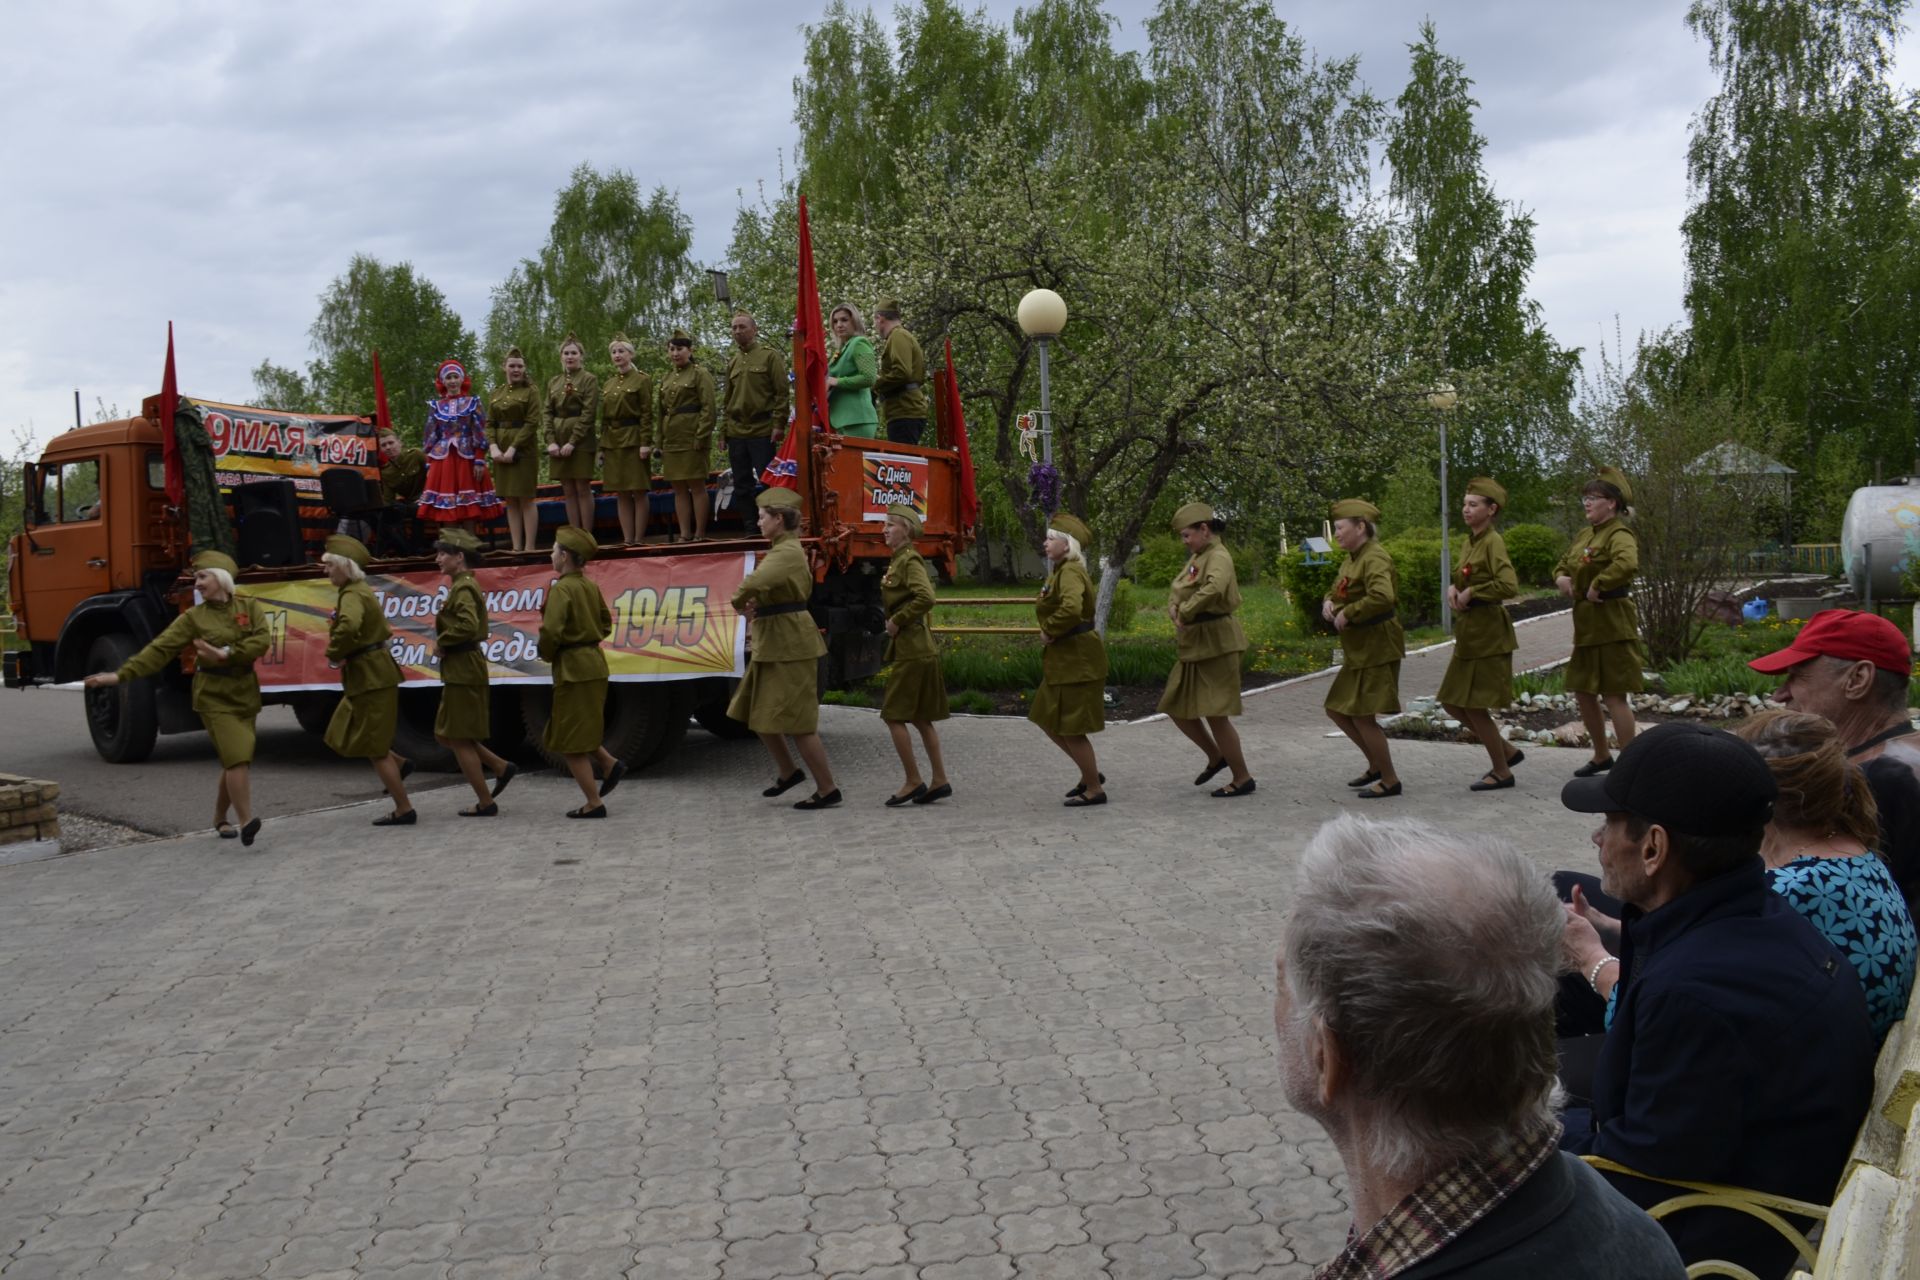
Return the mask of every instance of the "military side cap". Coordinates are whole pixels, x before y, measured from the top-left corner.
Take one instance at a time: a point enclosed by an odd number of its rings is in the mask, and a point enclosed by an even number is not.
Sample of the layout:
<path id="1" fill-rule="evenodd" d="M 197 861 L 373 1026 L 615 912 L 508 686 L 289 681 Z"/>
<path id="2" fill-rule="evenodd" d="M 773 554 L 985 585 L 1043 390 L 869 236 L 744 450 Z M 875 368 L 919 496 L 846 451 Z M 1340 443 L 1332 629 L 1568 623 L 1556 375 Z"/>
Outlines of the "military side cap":
<path id="1" fill-rule="evenodd" d="M 1068 513 L 1062 512 L 1049 517 L 1048 526 L 1050 530 L 1066 534 L 1074 538 L 1083 549 L 1090 545 L 1092 538 L 1091 532 L 1082 521 Z"/>
<path id="2" fill-rule="evenodd" d="M 1216 517 L 1213 508 L 1204 502 L 1188 502 L 1178 509 L 1173 517 L 1172 528 L 1176 534 L 1193 525 L 1213 521 Z"/>
<path id="3" fill-rule="evenodd" d="M 609 347 L 618 346 L 626 346 L 630 351 L 634 350 L 634 343 L 623 333 L 616 333 L 609 341 Z"/>
<path id="4" fill-rule="evenodd" d="M 1375 505 L 1363 499 L 1350 498 L 1333 502 L 1329 509 L 1330 517 L 1336 519 L 1359 519 L 1377 523 L 1381 513 Z"/>
<path id="5" fill-rule="evenodd" d="M 367 547 L 357 539 L 344 534 L 334 534 L 327 538 L 324 545 L 325 553 L 342 557 L 365 569 L 371 558 L 371 554 Z"/>
<path id="6" fill-rule="evenodd" d="M 236 575 L 239 571 L 237 564 L 233 558 L 216 550 L 204 550 L 194 555 L 191 560 L 191 567 L 196 570 L 208 570 L 215 569 L 224 571 L 230 575 Z"/>
<path id="7" fill-rule="evenodd" d="M 555 536 L 555 543 L 572 553 L 583 563 L 592 559 L 597 550 L 597 543 L 590 534 L 576 526 L 568 525 L 559 529 Z"/>
<path id="8" fill-rule="evenodd" d="M 770 487 L 759 494 L 756 499 L 756 505 L 761 509 L 779 509 L 800 511 L 803 506 L 800 495 L 796 490 L 782 487 Z"/>
<path id="9" fill-rule="evenodd" d="M 1616 467 L 1602 467 L 1597 473 L 1598 479 L 1613 486 L 1620 494 L 1624 504 L 1631 506 L 1633 502 L 1633 493 L 1630 483 L 1624 473 Z"/>
<path id="10" fill-rule="evenodd" d="M 524 360 L 524 356 L 521 350 L 518 346 L 511 346 L 506 351 L 503 359 L 508 360 L 519 359 Z"/>
<path id="11" fill-rule="evenodd" d="M 693 345 L 693 338 L 688 332 L 680 328 L 676 328 L 672 331 L 669 341 L 669 345 L 680 345 L 689 346 Z"/>
<path id="12" fill-rule="evenodd" d="M 582 345 L 574 333 L 569 330 L 559 347 L 563 351 L 568 346 L 580 346 Z"/>
<path id="13" fill-rule="evenodd" d="M 887 515 L 901 519 L 913 534 L 917 536 L 922 532 L 923 528 L 921 517 L 914 507 L 906 504 L 892 504 L 887 509 Z"/>
<path id="14" fill-rule="evenodd" d="M 883 313 L 898 316 L 902 311 L 902 305 L 899 299 L 890 297 L 880 299 L 875 308 L 876 313 Z"/>
<path id="15" fill-rule="evenodd" d="M 1487 477 L 1475 477 L 1468 482 L 1465 492 L 1469 495 L 1483 497 L 1503 508 L 1507 505 L 1507 491 L 1496 481 Z"/>
<path id="16" fill-rule="evenodd" d="M 470 556 L 480 553 L 483 548 L 478 538 L 472 533 L 464 529 L 450 528 L 441 533 L 434 544 L 436 550 L 451 551 Z"/>

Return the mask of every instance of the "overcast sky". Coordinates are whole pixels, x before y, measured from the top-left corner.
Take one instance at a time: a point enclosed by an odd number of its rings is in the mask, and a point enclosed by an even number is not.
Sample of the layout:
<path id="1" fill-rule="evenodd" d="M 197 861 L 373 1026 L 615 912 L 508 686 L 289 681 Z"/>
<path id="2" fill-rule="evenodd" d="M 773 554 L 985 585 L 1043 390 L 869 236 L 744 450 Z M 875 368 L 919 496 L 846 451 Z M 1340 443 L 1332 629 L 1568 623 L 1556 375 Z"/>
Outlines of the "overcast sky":
<path id="1" fill-rule="evenodd" d="M 318 294 L 357 251 L 412 264 L 442 289 L 476 333 L 483 328 L 489 289 L 544 241 L 554 193 L 580 161 L 674 189 L 694 222 L 696 258 L 721 264 L 742 193 L 792 167 L 792 82 L 812 5 L 723 0 L 599 9 L 480 2 L 283 5 L 188 1 L 96 4 L 0 4 L 0 41 L 11 53 L 0 121 L 8 164 L 0 274 L 0 432 L 27 425 L 42 439 L 72 424 L 74 391 L 130 412 L 159 386 L 167 321 L 175 322 L 182 392 L 207 398 L 245 398 L 260 359 L 303 368 Z M 1627 336 L 1680 320 L 1684 151 L 1689 118 L 1714 87 L 1703 49 L 1685 28 L 1681 0 L 1577 4 L 1554 0 L 1303 0 L 1276 7 L 1323 58 L 1359 53 L 1365 81 L 1388 100 L 1405 84 L 1408 45 L 1425 15 L 1475 80 L 1488 165 L 1500 195 L 1534 212 L 1539 260 L 1531 288 L 1558 340 L 1593 351 L 1619 321 Z M 1109 0 L 1123 47 L 1141 48 L 1151 0 Z M 1015 4 L 993 0 L 985 8 L 1005 22 Z"/>

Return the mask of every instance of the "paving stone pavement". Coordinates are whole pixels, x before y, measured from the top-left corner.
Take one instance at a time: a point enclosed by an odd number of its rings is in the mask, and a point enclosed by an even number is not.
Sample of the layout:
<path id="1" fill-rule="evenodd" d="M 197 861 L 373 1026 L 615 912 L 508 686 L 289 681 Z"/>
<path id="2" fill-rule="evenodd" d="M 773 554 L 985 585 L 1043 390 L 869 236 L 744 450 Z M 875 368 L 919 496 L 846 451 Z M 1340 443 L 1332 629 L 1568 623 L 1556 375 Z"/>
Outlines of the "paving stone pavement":
<path id="1" fill-rule="evenodd" d="M 420 827 L 374 832 L 369 805 L 272 820 L 253 851 L 201 834 L 0 870 L 0 1275 L 14 1277 L 790 1277 L 1303 1277 L 1338 1248 L 1347 1224 L 1339 1159 L 1318 1128 L 1287 1108 L 1270 1054 L 1272 957 L 1294 859 L 1318 822 L 1349 807 L 1498 830 L 1547 865 L 1588 865 L 1587 825 L 1555 800 L 1579 752 L 1531 750 L 1516 791 L 1473 796 L 1463 789 L 1484 763 L 1473 747 L 1398 743 L 1409 794 L 1387 805 L 1358 805 L 1342 785 L 1356 758 L 1317 715 L 1324 686 L 1312 681 L 1250 699 L 1242 726 L 1261 790 L 1237 804 L 1214 803 L 1190 783 L 1198 758 L 1166 723 L 1115 726 L 1096 740 L 1115 802 L 1080 813 L 1058 807 L 1072 769 L 1028 724 L 957 718 L 944 728 L 957 796 L 935 808 L 882 809 L 898 770 L 873 713 L 828 708 L 822 722 L 849 804 L 807 815 L 756 795 L 770 771 L 758 746 L 693 735 L 672 761 L 616 791 L 607 823 L 561 822 L 573 789 L 552 775 L 517 780 L 493 822 L 457 819 L 455 790 L 423 798 Z M 1409 659 L 1411 692 L 1431 666 Z"/>

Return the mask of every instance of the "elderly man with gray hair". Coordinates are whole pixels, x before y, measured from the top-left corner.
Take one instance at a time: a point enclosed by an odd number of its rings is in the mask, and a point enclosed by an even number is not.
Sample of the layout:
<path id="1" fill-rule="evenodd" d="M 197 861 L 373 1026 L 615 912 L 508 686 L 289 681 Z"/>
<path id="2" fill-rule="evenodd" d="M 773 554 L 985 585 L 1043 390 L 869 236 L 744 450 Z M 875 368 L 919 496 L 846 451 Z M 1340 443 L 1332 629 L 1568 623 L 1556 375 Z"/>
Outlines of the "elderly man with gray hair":
<path id="1" fill-rule="evenodd" d="M 1576 1157 L 1558 1150 L 1554 1008 L 1565 915 L 1547 877 L 1497 837 L 1455 836 L 1416 822 L 1375 823 L 1347 815 L 1323 826 L 1304 851 L 1278 963 L 1275 1017 L 1279 1064 L 1289 1102 L 1326 1129 L 1348 1172 L 1352 1224 L 1344 1251 L 1316 1272 L 1316 1280 L 1428 1280 L 1435 1277 L 1680 1280 L 1686 1268 L 1662 1229 Z"/>

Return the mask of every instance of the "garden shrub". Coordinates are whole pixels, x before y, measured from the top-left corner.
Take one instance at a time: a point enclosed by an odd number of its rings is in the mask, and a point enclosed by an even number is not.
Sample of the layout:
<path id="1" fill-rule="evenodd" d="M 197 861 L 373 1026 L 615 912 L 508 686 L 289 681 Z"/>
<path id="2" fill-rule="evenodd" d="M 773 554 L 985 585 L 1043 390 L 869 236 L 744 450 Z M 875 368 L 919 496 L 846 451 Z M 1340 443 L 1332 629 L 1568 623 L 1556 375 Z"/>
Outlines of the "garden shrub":
<path id="1" fill-rule="evenodd" d="M 1331 630 L 1321 617 L 1321 602 L 1332 589 L 1344 554 L 1336 548 L 1324 564 L 1307 564 L 1305 551 L 1296 547 L 1278 559 L 1276 568 L 1294 610 L 1300 629 L 1309 634 Z"/>
<path id="2" fill-rule="evenodd" d="M 1501 532 L 1521 586 L 1549 586 L 1553 584 L 1554 571 L 1569 542 L 1556 531 L 1541 524 L 1517 524 Z"/>

